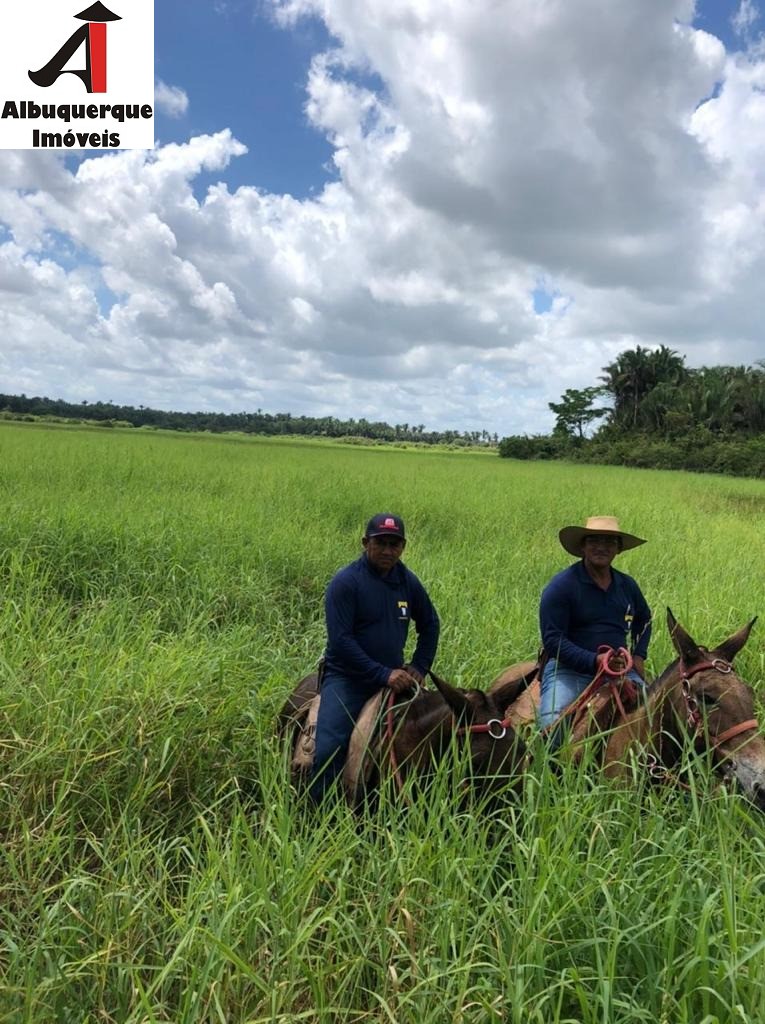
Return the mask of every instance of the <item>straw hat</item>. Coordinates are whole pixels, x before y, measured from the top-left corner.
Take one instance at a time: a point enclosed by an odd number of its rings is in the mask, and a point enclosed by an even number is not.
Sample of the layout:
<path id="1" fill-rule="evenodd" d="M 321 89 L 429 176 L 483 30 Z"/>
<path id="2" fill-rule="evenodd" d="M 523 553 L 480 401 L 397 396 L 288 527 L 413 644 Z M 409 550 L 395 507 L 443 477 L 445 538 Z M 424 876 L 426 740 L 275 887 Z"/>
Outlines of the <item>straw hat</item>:
<path id="1" fill-rule="evenodd" d="M 596 516 L 588 518 L 584 527 L 578 526 L 567 526 L 560 530 L 559 535 L 560 542 L 566 551 L 577 557 L 581 557 L 583 552 L 583 542 L 586 537 L 595 535 L 602 536 L 616 536 L 621 538 L 622 544 L 621 551 L 627 550 L 645 544 L 645 540 L 627 533 L 620 529 L 618 519 L 611 516 Z"/>

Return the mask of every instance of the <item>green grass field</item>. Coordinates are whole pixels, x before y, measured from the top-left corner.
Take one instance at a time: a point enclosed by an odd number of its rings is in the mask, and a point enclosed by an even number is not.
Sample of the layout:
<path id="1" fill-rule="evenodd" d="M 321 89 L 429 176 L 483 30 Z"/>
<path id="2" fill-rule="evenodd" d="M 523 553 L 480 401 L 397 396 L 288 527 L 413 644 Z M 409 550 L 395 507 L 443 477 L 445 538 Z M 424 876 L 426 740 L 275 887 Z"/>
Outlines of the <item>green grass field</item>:
<path id="1" fill-rule="evenodd" d="M 538 596 L 546 580 L 570 561 L 556 539 L 560 526 L 609 513 L 650 542 L 617 563 L 637 577 L 656 617 L 649 667 L 658 673 L 673 656 L 663 617 L 667 604 L 700 642 L 716 642 L 765 609 L 765 482 L 599 467 L 516 463 L 482 454 L 365 449 L 320 443 L 3 424 L 0 428 L 0 713 L 0 1022 L 174 1022 L 384 1022 L 426 1024 L 472 1022 L 724 1024 L 765 1020 L 765 817 L 700 775 L 692 792 L 618 790 L 589 773 L 532 767 L 521 805 L 492 815 L 454 801 L 454 773 L 441 772 L 431 793 L 409 806 L 383 800 L 376 816 L 360 824 L 338 803 L 316 817 L 288 791 L 285 758 L 274 737 L 274 715 L 295 681 L 312 668 L 323 646 L 322 594 L 333 572 L 355 557 L 370 513 L 390 508 L 406 518 L 410 539 L 405 561 L 425 582 L 443 620 L 437 670 L 456 685 L 486 687 L 505 665 L 536 654 Z M 764 620 L 737 661 L 740 675 L 762 688 Z"/>

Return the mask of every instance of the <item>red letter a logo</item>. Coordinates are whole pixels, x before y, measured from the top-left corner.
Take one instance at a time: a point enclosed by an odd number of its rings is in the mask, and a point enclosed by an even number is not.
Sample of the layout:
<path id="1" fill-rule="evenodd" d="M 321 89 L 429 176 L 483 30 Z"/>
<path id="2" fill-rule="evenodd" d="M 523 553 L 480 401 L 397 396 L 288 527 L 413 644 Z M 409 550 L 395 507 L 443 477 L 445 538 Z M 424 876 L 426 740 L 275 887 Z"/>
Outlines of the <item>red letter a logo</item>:
<path id="1" fill-rule="evenodd" d="M 73 33 L 46 65 L 35 71 L 28 71 L 29 78 L 39 87 L 50 87 L 61 74 L 70 73 L 80 77 L 84 83 L 88 93 L 106 93 L 107 71 L 107 47 L 106 40 L 107 22 L 121 20 L 120 16 L 109 11 L 99 0 L 90 7 L 74 17 L 88 22 Z M 67 62 L 81 45 L 84 40 L 86 44 L 86 68 L 77 70 L 63 69 Z"/>

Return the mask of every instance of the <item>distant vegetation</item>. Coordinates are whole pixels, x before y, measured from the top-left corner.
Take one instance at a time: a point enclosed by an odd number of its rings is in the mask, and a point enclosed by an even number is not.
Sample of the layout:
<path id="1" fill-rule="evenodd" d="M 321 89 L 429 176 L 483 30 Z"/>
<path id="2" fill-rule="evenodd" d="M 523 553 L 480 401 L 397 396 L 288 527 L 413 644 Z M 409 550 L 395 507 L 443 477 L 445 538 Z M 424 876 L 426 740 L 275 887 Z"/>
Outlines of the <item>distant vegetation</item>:
<path id="1" fill-rule="evenodd" d="M 686 367 L 684 358 L 665 346 L 652 350 L 639 347 L 621 353 L 612 363 L 604 367 L 599 384 L 580 390 L 568 389 L 557 403 L 548 403 L 557 418 L 552 435 L 514 436 L 503 439 L 498 448 L 501 456 L 519 459 L 563 459 L 641 467 L 695 470 L 756 477 L 765 476 L 765 361 L 752 366 L 718 366 L 693 369 Z M 598 420 L 603 422 L 590 438 L 586 433 Z"/>
<path id="2" fill-rule="evenodd" d="M 567 389 L 558 402 L 547 403 L 557 419 L 550 435 L 514 435 L 501 439 L 490 431 L 426 430 L 424 424 L 389 423 L 352 418 L 296 416 L 288 412 L 177 412 L 103 402 L 70 403 L 59 399 L 0 394 L 0 419 L 92 424 L 101 427 L 128 427 L 214 433 L 240 433 L 263 436 L 328 438 L 354 444 L 389 444 L 498 450 L 500 456 L 524 460 L 560 460 L 651 468 L 712 472 L 736 476 L 765 477 L 765 359 L 751 366 L 686 367 L 684 357 L 663 345 L 654 351 L 640 346 L 623 352 L 603 369 L 598 382 L 582 389 Z"/>
<path id="3" fill-rule="evenodd" d="M 382 442 L 407 442 L 427 445 L 496 446 L 500 437 L 487 431 L 428 431 L 423 424 L 395 424 L 351 418 L 295 416 L 289 413 L 267 413 L 258 408 L 255 412 L 224 413 L 218 412 L 170 412 L 142 406 L 116 405 L 112 402 L 72 403 L 57 399 L 0 394 L 0 418 L 19 420 L 43 419 L 64 422 L 92 422 L 105 427 L 131 427 L 158 428 L 193 432 L 204 431 L 215 433 L 238 432 L 268 436 L 312 436 L 339 439 L 359 438 Z"/>

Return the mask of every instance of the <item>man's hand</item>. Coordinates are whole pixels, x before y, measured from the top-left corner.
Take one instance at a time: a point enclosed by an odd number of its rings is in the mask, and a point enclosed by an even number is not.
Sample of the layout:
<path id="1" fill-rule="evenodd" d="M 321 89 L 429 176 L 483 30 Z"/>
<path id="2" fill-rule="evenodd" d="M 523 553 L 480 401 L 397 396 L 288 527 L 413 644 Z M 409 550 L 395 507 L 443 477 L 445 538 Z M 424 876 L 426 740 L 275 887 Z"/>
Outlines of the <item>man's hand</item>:
<path id="1" fill-rule="evenodd" d="M 408 672 L 411 677 L 419 684 L 422 684 L 424 676 L 416 667 L 408 663 L 403 666 L 404 671 Z"/>
<path id="2" fill-rule="evenodd" d="M 596 663 L 598 672 L 601 671 L 608 675 L 617 675 L 626 671 L 629 663 L 616 651 L 608 650 L 597 655 Z"/>
<path id="3" fill-rule="evenodd" d="M 387 684 L 394 692 L 399 693 L 409 689 L 413 689 L 418 685 L 418 681 L 413 674 L 405 668 L 392 669 L 388 679 Z"/>

